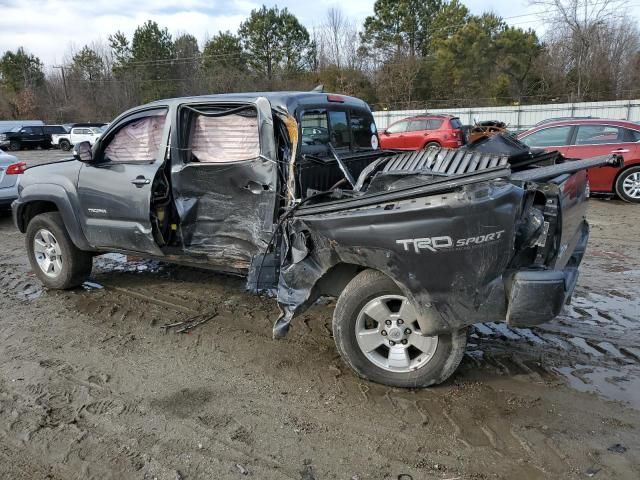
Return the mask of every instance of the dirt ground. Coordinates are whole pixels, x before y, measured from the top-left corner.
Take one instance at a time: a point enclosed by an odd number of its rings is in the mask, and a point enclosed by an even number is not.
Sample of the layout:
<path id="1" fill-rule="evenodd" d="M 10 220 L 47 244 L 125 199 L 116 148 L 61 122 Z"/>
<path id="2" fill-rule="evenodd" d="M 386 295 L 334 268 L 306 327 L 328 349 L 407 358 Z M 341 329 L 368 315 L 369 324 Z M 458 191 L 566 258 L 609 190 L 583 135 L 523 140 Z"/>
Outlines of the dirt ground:
<path id="1" fill-rule="evenodd" d="M 0 216 L 0 479 L 294 479 L 298 480 L 351 479 L 638 479 L 640 474 L 640 207 L 613 201 L 591 199 L 589 216 L 593 231 L 573 304 L 558 320 L 536 329 L 511 329 L 500 323 L 473 326 L 467 353 L 458 373 L 443 386 L 419 391 L 388 388 L 358 379 L 339 359 L 329 330 L 334 302 L 316 306 L 295 323 L 289 339 L 273 342 L 270 329 L 278 311 L 273 300 L 245 294 L 243 279 L 115 255 L 96 257 L 92 279 L 82 289 L 66 292 L 44 291 L 28 267 L 22 237 L 6 215 Z M 160 327 L 201 314 L 211 319 L 187 335 L 165 330 Z"/>

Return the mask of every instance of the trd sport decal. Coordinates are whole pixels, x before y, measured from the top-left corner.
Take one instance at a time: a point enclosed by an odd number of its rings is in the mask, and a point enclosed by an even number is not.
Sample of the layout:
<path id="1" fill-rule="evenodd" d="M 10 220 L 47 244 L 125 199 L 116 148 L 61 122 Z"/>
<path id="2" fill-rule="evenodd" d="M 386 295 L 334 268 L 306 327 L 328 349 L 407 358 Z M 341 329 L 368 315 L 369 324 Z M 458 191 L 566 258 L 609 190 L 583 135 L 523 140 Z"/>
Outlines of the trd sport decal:
<path id="1" fill-rule="evenodd" d="M 448 249 L 462 249 L 471 248 L 474 246 L 494 242 L 500 239 L 505 230 L 501 230 L 484 235 L 473 237 L 463 238 L 455 240 L 449 236 L 445 236 L 429 237 L 412 239 L 396 240 L 397 244 L 403 245 L 405 251 L 412 251 L 419 253 L 424 250 L 438 253 L 437 252 Z"/>

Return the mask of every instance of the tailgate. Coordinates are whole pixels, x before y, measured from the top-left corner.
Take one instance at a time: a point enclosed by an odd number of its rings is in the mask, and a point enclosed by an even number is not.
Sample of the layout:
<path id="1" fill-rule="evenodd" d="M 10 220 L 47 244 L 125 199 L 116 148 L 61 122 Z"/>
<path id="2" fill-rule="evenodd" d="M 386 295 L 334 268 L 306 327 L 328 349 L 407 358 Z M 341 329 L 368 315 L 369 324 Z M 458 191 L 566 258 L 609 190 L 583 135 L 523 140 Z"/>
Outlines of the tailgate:
<path id="1" fill-rule="evenodd" d="M 554 267 L 557 271 L 566 267 L 580 240 L 583 230 L 583 226 L 586 220 L 587 200 L 587 173 L 585 169 L 572 174 L 563 175 L 549 182 L 558 186 L 559 190 L 559 210 L 558 225 L 560 234 L 557 257 L 555 261 Z"/>

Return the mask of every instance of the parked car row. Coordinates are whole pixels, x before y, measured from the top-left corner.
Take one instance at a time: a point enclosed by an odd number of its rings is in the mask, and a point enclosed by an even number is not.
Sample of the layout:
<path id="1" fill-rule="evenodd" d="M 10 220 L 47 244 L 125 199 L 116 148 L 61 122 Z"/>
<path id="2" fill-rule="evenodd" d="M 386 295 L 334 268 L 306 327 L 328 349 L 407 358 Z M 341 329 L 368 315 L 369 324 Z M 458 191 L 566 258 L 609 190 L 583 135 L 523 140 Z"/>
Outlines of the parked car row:
<path id="1" fill-rule="evenodd" d="M 69 125 L 54 125 L 18 124 L 0 134 L 0 147 L 12 151 L 17 151 L 26 148 L 36 148 L 49 149 L 53 147 L 58 147 L 66 151 L 70 150 L 73 145 L 83 141 L 89 141 L 92 145 L 102 133 L 106 124 L 102 123 L 77 123 Z"/>
<path id="2" fill-rule="evenodd" d="M 640 203 L 640 124 L 631 121 L 615 120 L 587 117 L 569 117 L 560 119 L 550 119 L 536 124 L 533 128 L 517 134 L 517 138 L 529 147 L 561 152 L 565 157 L 572 159 L 581 159 L 614 153 L 622 154 L 624 160 L 624 167 L 603 167 L 588 169 L 590 193 L 616 195 L 627 202 Z M 459 148 L 467 141 L 462 123 L 459 118 L 452 115 L 422 115 L 403 119 L 390 125 L 381 135 L 381 145 L 382 149 L 405 150 L 416 150 L 433 146 L 452 148 Z"/>

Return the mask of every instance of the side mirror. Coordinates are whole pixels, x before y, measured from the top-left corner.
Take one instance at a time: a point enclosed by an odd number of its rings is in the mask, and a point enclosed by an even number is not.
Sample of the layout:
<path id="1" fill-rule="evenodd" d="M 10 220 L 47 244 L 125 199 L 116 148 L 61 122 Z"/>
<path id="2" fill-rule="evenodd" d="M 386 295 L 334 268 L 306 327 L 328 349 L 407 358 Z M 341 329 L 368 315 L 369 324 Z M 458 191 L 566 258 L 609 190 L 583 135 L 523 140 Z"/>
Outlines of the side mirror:
<path id="1" fill-rule="evenodd" d="M 87 141 L 83 141 L 75 145 L 73 153 L 75 159 L 84 163 L 91 163 L 93 159 L 92 152 L 91 144 Z"/>
<path id="2" fill-rule="evenodd" d="M 383 135 L 388 136 L 391 134 L 386 130 L 385 129 L 382 133 Z"/>

